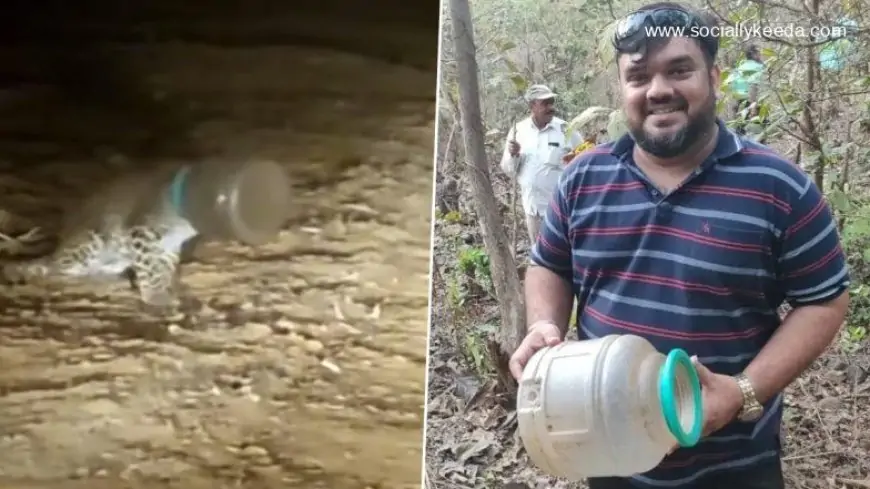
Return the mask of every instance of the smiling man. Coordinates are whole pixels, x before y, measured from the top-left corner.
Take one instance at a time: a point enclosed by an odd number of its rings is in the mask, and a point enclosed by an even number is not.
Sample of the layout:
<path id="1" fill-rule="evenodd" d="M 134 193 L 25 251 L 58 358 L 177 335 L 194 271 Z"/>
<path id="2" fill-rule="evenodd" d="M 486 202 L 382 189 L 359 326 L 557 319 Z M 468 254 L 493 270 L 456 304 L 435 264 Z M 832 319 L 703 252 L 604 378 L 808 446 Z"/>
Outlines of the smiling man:
<path id="1" fill-rule="evenodd" d="M 718 39 L 710 37 L 648 37 L 648 26 L 682 28 L 687 33 L 707 31 L 709 17 L 675 4 L 653 4 L 621 20 L 614 38 L 623 104 L 629 135 L 576 157 L 561 177 L 540 232 L 525 279 L 528 334 L 510 361 L 513 374 L 517 378 L 535 350 L 564 340 L 575 297 L 580 339 L 628 333 L 648 339 L 663 353 L 679 347 L 696 356 L 704 403 L 704 437 L 696 447 L 675 449 L 655 470 L 629 478 L 589 479 L 589 489 L 666 488 L 697 489 L 783 489 L 780 431 L 784 389 L 824 351 L 842 325 L 848 306 L 849 275 L 833 217 L 820 191 L 807 174 L 766 147 L 729 131 L 714 110 L 721 70 L 716 66 Z M 794 309 L 782 320 L 776 310 L 786 300 Z"/>

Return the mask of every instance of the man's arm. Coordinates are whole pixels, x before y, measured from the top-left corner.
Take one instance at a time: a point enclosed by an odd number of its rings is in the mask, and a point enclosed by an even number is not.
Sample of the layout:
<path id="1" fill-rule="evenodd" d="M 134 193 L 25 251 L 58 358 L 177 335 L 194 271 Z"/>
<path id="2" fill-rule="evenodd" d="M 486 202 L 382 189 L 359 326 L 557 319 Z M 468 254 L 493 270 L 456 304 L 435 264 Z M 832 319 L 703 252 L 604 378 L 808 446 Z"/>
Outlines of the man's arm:
<path id="1" fill-rule="evenodd" d="M 758 85 L 756 83 L 752 83 L 749 88 L 748 97 L 750 103 L 757 103 L 758 99 L 758 95 L 759 89 Z"/>
<path id="2" fill-rule="evenodd" d="M 510 143 L 515 137 L 516 124 L 508 130 L 508 133 L 505 141 L 503 155 L 500 164 L 502 171 L 509 176 L 513 177 L 516 175 L 519 164 L 522 158 L 522 154 L 515 157 L 510 155 L 509 147 Z"/>
<path id="3" fill-rule="evenodd" d="M 765 68 L 763 66 L 757 72 L 753 72 L 748 78 L 749 84 L 749 93 L 748 91 L 749 102 L 753 107 L 749 115 L 752 117 L 759 115 L 760 109 L 758 106 L 760 89 L 764 79 Z"/>
<path id="4" fill-rule="evenodd" d="M 817 359 L 832 342 L 844 321 L 849 305 L 848 287 L 850 279 L 845 258 L 831 211 L 818 188 L 806 177 L 809 185 L 801 198 L 793 203 L 788 226 L 783 238 L 779 262 L 781 285 L 785 288 L 787 301 L 794 308 L 759 354 L 745 370 L 761 403 L 765 402 L 783 390 Z"/>
<path id="5" fill-rule="evenodd" d="M 572 256 L 569 223 L 571 205 L 568 199 L 570 184 L 573 172 L 565 171 L 561 177 L 541 226 L 537 241 L 533 246 L 530 253 L 531 263 L 525 274 L 525 293 L 527 324 L 531 325 L 541 321 L 549 321 L 558 326 L 564 338 L 567 333 L 574 297 L 572 287 Z"/>
<path id="6" fill-rule="evenodd" d="M 760 109 L 758 106 L 758 96 L 759 88 L 757 84 L 751 83 L 749 88 L 748 97 L 749 105 L 751 109 L 748 114 L 749 117 L 754 117 L 760 114 Z"/>

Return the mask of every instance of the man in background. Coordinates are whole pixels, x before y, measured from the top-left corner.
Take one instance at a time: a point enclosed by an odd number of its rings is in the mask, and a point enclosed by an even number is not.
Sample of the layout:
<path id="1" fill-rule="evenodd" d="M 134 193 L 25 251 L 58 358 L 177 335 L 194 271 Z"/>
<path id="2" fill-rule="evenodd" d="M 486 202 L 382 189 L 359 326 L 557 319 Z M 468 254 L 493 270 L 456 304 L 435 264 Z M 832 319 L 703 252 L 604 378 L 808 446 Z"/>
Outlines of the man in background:
<path id="1" fill-rule="evenodd" d="M 763 79 L 765 68 L 759 49 L 755 44 L 749 44 L 744 51 L 744 59 L 736 65 L 726 82 L 730 86 L 736 100 L 734 111 L 739 116 L 741 111 L 748 110 L 744 118 L 749 119 L 759 115 L 758 105 L 759 87 Z M 736 127 L 738 134 L 745 134 L 745 124 L 741 123 Z"/>
<path id="2" fill-rule="evenodd" d="M 530 116 L 516 123 L 508 132 L 505 149 L 501 161 L 501 169 L 510 176 L 516 178 L 521 190 L 523 207 L 530 241 L 534 244 L 553 192 L 564 167 L 563 158 L 583 142 L 581 135 L 575 131 L 568 139 L 565 135 L 567 122 L 555 116 L 555 94 L 546 85 L 533 85 L 526 92 L 525 99 L 529 106 Z"/>

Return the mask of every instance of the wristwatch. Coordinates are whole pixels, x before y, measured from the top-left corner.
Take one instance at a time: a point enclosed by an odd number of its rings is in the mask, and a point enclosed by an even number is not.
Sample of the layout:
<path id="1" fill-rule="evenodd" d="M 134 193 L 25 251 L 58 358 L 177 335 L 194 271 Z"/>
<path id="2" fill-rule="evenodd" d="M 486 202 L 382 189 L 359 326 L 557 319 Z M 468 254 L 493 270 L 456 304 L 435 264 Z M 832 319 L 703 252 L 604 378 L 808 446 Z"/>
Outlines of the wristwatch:
<path id="1" fill-rule="evenodd" d="M 743 395 L 743 406 L 737 416 L 738 419 L 743 422 L 753 422 L 758 420 L 762 415 L 764 411 L 763 405 L 758 402 L 754 389 L 748 377 L 745 374 L 741 373 L 734 377 Z"/>

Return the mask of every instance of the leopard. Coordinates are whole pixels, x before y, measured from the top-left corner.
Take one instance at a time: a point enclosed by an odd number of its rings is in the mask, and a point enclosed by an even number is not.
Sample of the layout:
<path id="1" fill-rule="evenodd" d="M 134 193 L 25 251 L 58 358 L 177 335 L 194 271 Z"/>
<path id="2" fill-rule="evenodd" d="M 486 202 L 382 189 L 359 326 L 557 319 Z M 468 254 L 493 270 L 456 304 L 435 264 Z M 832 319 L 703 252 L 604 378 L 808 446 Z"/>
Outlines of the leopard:
<path id="1" fill-rule="evenodd" d="M 86 281 L 96 285 L 118 280 L 126 280 L 133 292 L 138 294 L 140 304 L 148 311 L 165 312 L 180 300 L 179 294 L 182 288 L 180 266 L 187 246 L 195 242 L 200 233 L 183 214 L 177 192 L 190 169 L 189 165 L 165 165 L 161 167 L 126 172 L 112 179 L 103 188 L 95 188 L 62 223 L 56 248 L 46 256 L 5 265 L 2 275 L 6 282 L 18 284 L 51 281 Z"/>

